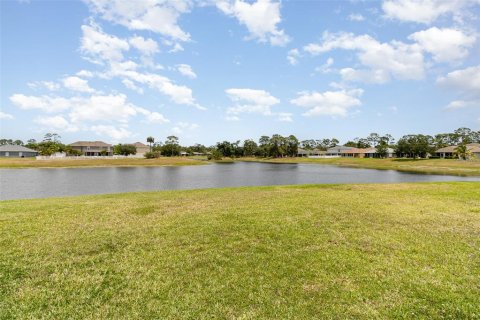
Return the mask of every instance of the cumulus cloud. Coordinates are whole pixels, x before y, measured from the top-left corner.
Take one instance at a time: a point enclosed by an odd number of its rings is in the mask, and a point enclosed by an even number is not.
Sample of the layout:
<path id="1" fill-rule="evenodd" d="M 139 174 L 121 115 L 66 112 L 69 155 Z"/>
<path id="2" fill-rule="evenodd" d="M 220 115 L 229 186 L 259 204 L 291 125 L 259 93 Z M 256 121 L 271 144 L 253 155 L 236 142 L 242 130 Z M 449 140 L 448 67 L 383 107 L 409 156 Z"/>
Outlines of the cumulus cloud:
<path id="1" fill-rule="evenodd" d="M 192 5 L 192 1 L 186 0 L 159 0 L 137 1 L 111 0 L 85 0 L 89 5 L 91 11 L 99 15 L 104 19 L 111 22 L 122 25 L 131 30 L 146 30 L 154 32 L 178 41 L 186 41 L 190 40 L 190 35 L 186 32 L 182 30 L 178 24 L 178 20 L 181 15 L 190 11 Z"/>
<path id="2" fill-rule="evenodd" d="M 199 125 L 195 123 L 183 122 L 178 122 L 177 125 L 172 128 L 172 132 L 175 134 L 179 134 L 178 135 L 183 133 L 186 131 L 192 131 L 200 127 L 199 126 Z"/>
<path id="3" fill-rule="evenodd" d="M 350 109 L 361 105 L 361 101 L 359 99 L 363 93 L 363 89 L 353 89 L 349 90 L 330 91 L 322 92 L 300 92 L 298 97 L 290 101 L 293 104 L 302 107 L 307 108 L 307 111 L 302 115 L 307 116 L 337 116 L 344 117 L 348 115 Z"/>
<path id="4" fill-rule="evenodd" d="M 94 125 L 96 126 L 91 126 L 90 129 L 92 131 L 98 135 L 103 136 L 107 136 L 117 142 L 131 137 L 132 136 L 132 132 L 131 132 L 125 128 L 122 127 L 118 128 L 114 126 L 110 125 Z"/>
<path id="5" fill-rule="evenodd" d="M 242 114 L 258 114 L 266 116 L 276 117 L 278 121 L 282 121 L 289 122 L 293 121 L 291 113 L 279 112 L 273 112 L 272 107 L 280 103 L 279 99 L 273 96 L 268 92 L 264 90 L 260 90 L 244 88 L 232 88 L 225 91 L 228 97 L 234 102 L 234 106 L 228 108 L 226 112 L 227 114 L 226 119 L 229 121 L 236 121 L 240 120 L 239 115 Z"/>
<path id="6" fill-rule="evenodd" d="M 415 40 L 421 47 L 424 50 L 433 55 L 433 59 L 437 62 L 453 62 L 458 61 L 464 58 L 468 55 L 468 49 L 473 46 L 476 40 L 475 35 L 468 35 L 459 30 L 448 28 L 444 28 L 440 29 L 436 27 L 433 27 L 426 30 L 416 32 L 410 35 L 409 39 Z"/>
<path id="7" fill-rule="evenodd" d="M 392 41 L 388 43 L 382 43 L 367 35 L 363 35 L 357 36 L 351 33 L 342 33 L 332 34 L 325 31 L 321 44 L 313 43 L 306 45 L 303 49 L 312 55 L 316 55 L 336 49 L 351 50 L 358 51 L 357 56 L 361 63 L 370 69 L 359 71 L 353 69 L 345 71 L 344 74 L 349 77 L 344 80 L 351 79 L 362 81 L 369 82 L 371 73 L 377 74 L 377 82 L 382 83 L 386 82 L 392 77 L 397 79 L 408 80 L 412 79 L 416 80 L 424 78 L 425 71 L 424 60 L 421 47 L 416 44 L 407 44 L 397 41 Z"/>
<path id="8" fill-rule="evenodd" d="M 144 38 L 140 36 L 136 36 L 129 39 L 129 44 L 133 47 L 140 51 L 142 54 L 150 56 L 158 52 L 159 52 L 159 50 L 157 42 L 152 39 L 144 39 Z"/>
<path id="9" fill-rule="evenodd" d="M 382 3 L 382 8 L 387 18 L 403 21 L 427 24 L 431 24 L 440 17 L 446 15 L 452 15 L 457 19 L 461 19 L 465 9 L 479 3 L 478 0 L 457 0 L 453 1 L 437 0 L 387 0 Z"/>
<path id="10" fill-rule="evenodd" d="M 14 119 L 14 116 L 10 114 L 0 111 L 0 119 L 5 120 L 9 120 Z"/>
<path id="11" fill-rule="evenodd" d="M 62 116 L 56 115 L 58 116 L 44 117 L 38 117 L 33 121 L 36 123 L 42 126 L 43 129 L 48 130 L 59 131 L 74 132 L 78 131 L 78 127 L 77 126 L 70 123 Z"/>
<path id="12" fill-rule="evenodd" d="M 197 76 L 190 65 L 186 64 L 177 64 L 176 67 L 179 73 L 189 78 L 193 79 L 197 78 Z"/>
<path id="13" fill-rule="evenodd" d="M 35 109 L 40 110 L 44 112 L 51 113 L 60 112 L 69 109 L 72 105 L 71 100 L 61 97 L 53 97 L 44 95 L 42 96 L 29 96 L 22 94 L 14 94 L 8 99 L 15 105 L 21 109 L 26 110 L 31 110 Z"/>
<path id="14" fill-rule="evenodd" d="M 258 0 L 255 2 L 251 3 L 241 0 L 230 1 L 232 0 L 220 0 L 216 2 L 217 7 L 224 13 L 229 16 L 235 17 L 241 24 L 246 26 L 250 34 L 249 38 L 257 40 L 261 42 L 268 42 L 272 45 L 277 46 L 284 46 L 290 41 L 290 37 L 286 34 L 283 29 L 279 29 L 277 26 L 281 21 L 280 6 L 280 2 L 269 0 Z"/>
<path id="15" fill-rule="evenodd" d="M 120 61 L 124 59 L 123 51 L 128 51 L 130 47 L 128 41 L 106 33 L 100 28 L 100 26 L 91 21 L 89 25 L 81 25 L 82 32 L 81 45 L 80 49 L 83 54 L 87 55 L 88 59 L 93 62 L 98 64 L 102 64 L 106 61 Z"/>
<path id="16" fill-rule="evenodd" d="M 446 107 L 448 109 L 458 109 L 470 106 L 480 106 L 480 65 L 474 66 L 463 69 L 453 71 L 442 77 L 437 78 L 437 84 L 444 88 L 451 90 L 457 93 L 460 98 L 459 100 L 455 100 L 449 103 Z"/>
<path id="17" fill-rule="evenodd" d="M 30 82 L 27 84 L 30 88 L 35 89 L 40 88 L 44 88 L 50 91 L 55 91 L 60 89 L 60 84 L 50 81 L 37 81 L 33 82 Z"/>
<path id="18" fill-rule="evenodd" d="M 67 77 L 62 80 L 64 87 L 70 90 L 85 93 L 92 93 L 96 91 L 88 85 L 88 81 L 75 76 L 69 76 L 71 77 Z"/>
<path id="19" fill-rule="evenodd" d="M 294 65 L 298 64 L 298 59 L 301 55 L 299 50 L 296 48 L 288 51 L 287 58 L 288 62 L 292 65 Z"/>

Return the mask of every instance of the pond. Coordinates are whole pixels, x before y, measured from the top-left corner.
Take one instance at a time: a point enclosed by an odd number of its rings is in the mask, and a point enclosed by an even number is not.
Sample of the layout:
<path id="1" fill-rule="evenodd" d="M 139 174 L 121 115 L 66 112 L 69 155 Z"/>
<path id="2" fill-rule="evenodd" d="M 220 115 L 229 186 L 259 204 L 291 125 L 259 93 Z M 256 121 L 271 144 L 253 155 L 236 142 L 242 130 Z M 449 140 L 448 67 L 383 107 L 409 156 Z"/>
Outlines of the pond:
<path id="1" fill-rule="evenodd" d="M 0 200 L 66 196 L 143 191 L 212 188 L 240 186 L 253 186 L 307 184 L 340 183 L 390 183 L 413 182 L 462 181 L 480 181 L 480 177 L 464 177 L 441 175 L 432 175 L 407 173 L 390 170 L 380 170 L 351 168 L 313 164 L 276 164 L 245 162 L 237 162 L 228 164 L 215 164 L 200 166 L 162 167 L 118 167 L 94 168 L 16 169 L 0 169 Z"/>

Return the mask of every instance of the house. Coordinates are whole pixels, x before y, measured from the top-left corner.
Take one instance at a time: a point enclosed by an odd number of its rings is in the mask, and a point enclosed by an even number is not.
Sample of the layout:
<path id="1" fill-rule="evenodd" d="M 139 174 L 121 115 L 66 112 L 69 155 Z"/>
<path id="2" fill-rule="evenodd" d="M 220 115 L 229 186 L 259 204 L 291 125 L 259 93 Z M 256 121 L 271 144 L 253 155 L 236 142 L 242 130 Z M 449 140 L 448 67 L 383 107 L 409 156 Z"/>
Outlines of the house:
<path id="1" fill-rule="evenodd" d="M 366 158 L 380 158 L 375 147 L 371 147 L 373 148 L 367 148 L 365 155 Z M 387 158 L 391 158 L 395 157 L 395 153 L 394 149 L 390 148 L 387 148 L 387 154 L 384 156 Z"/>
<path id="2" fill-rule="evenodd" d="M 318 149 L 309 150 L 298 148 L 297 155 L 297 157 L 308 157 L 312 158 L 319 157 L 323 157 L 326 155 L 326 151 L 325 151 Z"/>
<path id="3" fill-rule="evenodd" d="M 340 145 L 338 146 L 332 147 L 326 150 L 326 156 L 333 157 L 341 157 L 343 152 L 353 149 L 355 148 L 344 146 Z"/>
<path id="4" fill-rule="evenodd" d="M 456 151 L 457 146 L 450 146 L 442 148 L 441 148 L 435 151 L 436 155 L 441 158 L 457 158 Z M 467 150 L 469 150 L 475 158 L 480 159 L 480 143 L 472 143 L 465 146 L 467 146 Z"/>
<path id="5" fill-rule="evenodd" d="M 102 141 L 78 141 L 68 145 L 73 149 L 79 151 L 85 156 L 113 156 L 113 146 Z"/>
<path id="6" fill-rule="evenodd" d="M 380 156 L 378 155 L 375 147 L 371 147 L 369 148 L 354 148 L 347 150 L 341 151 L 341 156 L 343 157 L 364 158 L 379 158 Z M 388 158 L 393 158 L 395 154 L 395 151 L 391 148 L 387 148 L 387 153 L 385 157 Z"/>
<path id="7" fill-rule="evenodd" d="M 1 145 L 0 148 L 0 157 L 18 157 L 22 158 L 27 157 L 34 157 L 38 155 L 38 151 L 23 146 L 17 145 L 10 145 L 6 144 L 8 145 Z"/>
<path id="8" fill-rule="evenodd" d="M 144 144 L 140 142 L 135 142 L 130 144 L 136 147 L 136 155 L 141 156 L 143 156 L 145 153 L 150 152 L 150 148 L 149 146 Z"/>

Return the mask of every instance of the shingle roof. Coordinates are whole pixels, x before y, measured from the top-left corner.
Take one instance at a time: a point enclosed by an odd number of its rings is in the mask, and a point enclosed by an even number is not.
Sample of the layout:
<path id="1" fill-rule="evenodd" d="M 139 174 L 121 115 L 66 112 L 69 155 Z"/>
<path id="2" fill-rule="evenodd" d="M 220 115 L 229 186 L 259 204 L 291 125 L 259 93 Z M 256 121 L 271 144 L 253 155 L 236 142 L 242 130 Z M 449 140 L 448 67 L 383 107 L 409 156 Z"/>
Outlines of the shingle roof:
<path id="1" fill-rule="evenodd" d="M 144 144 L 140 142 L 136 142 L 131 144 L 134 145 L 136 147 L 143 147 L 145 148 L 150 146 Z"/>
<path id="2" fill-rule="evenodd" d="M 70 145 L 70 146 L 87 147 L 111 147 L 111 145 L 106 143 L 102 141 L 78 141 L 71 144 Z"/>
<path id="3" fill-rule="evenodd" d="M 455 153 L 456 151 L 457 146 L 446 146 L 448 147 L 441 148 L 435 151 L 437 153 Z M 473 144 L 467 144 L 467 150 L 471 151 L 472 152 L 480 152 L 480 144 L 476 143 L 471 143 Z"/>
<path id="4" fill-rule="evenodd" d="M 1 145 L 0 147 L 0 151 L 7 152 L 31 152 L 38 153 L 38 151 L 22 146 L 18 145 Z"/>

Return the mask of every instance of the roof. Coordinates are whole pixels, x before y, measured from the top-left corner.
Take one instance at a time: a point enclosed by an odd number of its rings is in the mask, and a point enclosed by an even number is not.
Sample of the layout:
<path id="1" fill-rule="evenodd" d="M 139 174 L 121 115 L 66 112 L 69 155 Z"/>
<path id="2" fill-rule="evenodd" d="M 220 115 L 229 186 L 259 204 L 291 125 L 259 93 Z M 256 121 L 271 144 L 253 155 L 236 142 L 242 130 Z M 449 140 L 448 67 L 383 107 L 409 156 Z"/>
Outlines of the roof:
<path id="1" fill-rule="evenodd" d="M 369 150 L 370 152 L 372 148 L 350 148 L 352 149 L 344 150 L 340 151 L 340 153 L 349 154 L 360 154 L 369 153 Z M 374 149 L 373 151 L 375 151 Z"/>
<path id="2" fill-rule="evenodd" d="M 0 151 L 5 152 L 29 152 L 38 153 L 38 151 L 32 149 L 19 145 L 1 145 L 0 147 Z"/>
<path id="3" fill-rule="evenodd" d="M 144 144 L 140 142 L 137 142 L 130 144 L 133 145 L 138 148 L 139 147 L 148 148 L 149 146 Z"/>
<path id="4" fill-rule="evenodd" d="M 71 145 L 69 146 L 87 147 L 111 147 L 111 145 L 106 143 L 102 141 L 78 141 L 68 145 Z"/>
<path id="5" fill-rule="evenodd" d="M 354 148 L 341 145 L 340 145 L 338 146 L 337 146 L 327 149 L 326 153 L 341 153 L 342 151 L 354 149 Z"/>
<path id="6" fill-rule="evenodd" d="M 435 151 L 437 153 L 455 153 L 458 146 L 446 146 L 448 147 L 441 148 Z M 480 152 L 480 144 L 478 143 L 474 143 L 470 144 L 467 144 L 467 150 L 471 151 L 472 152 Z"/>

